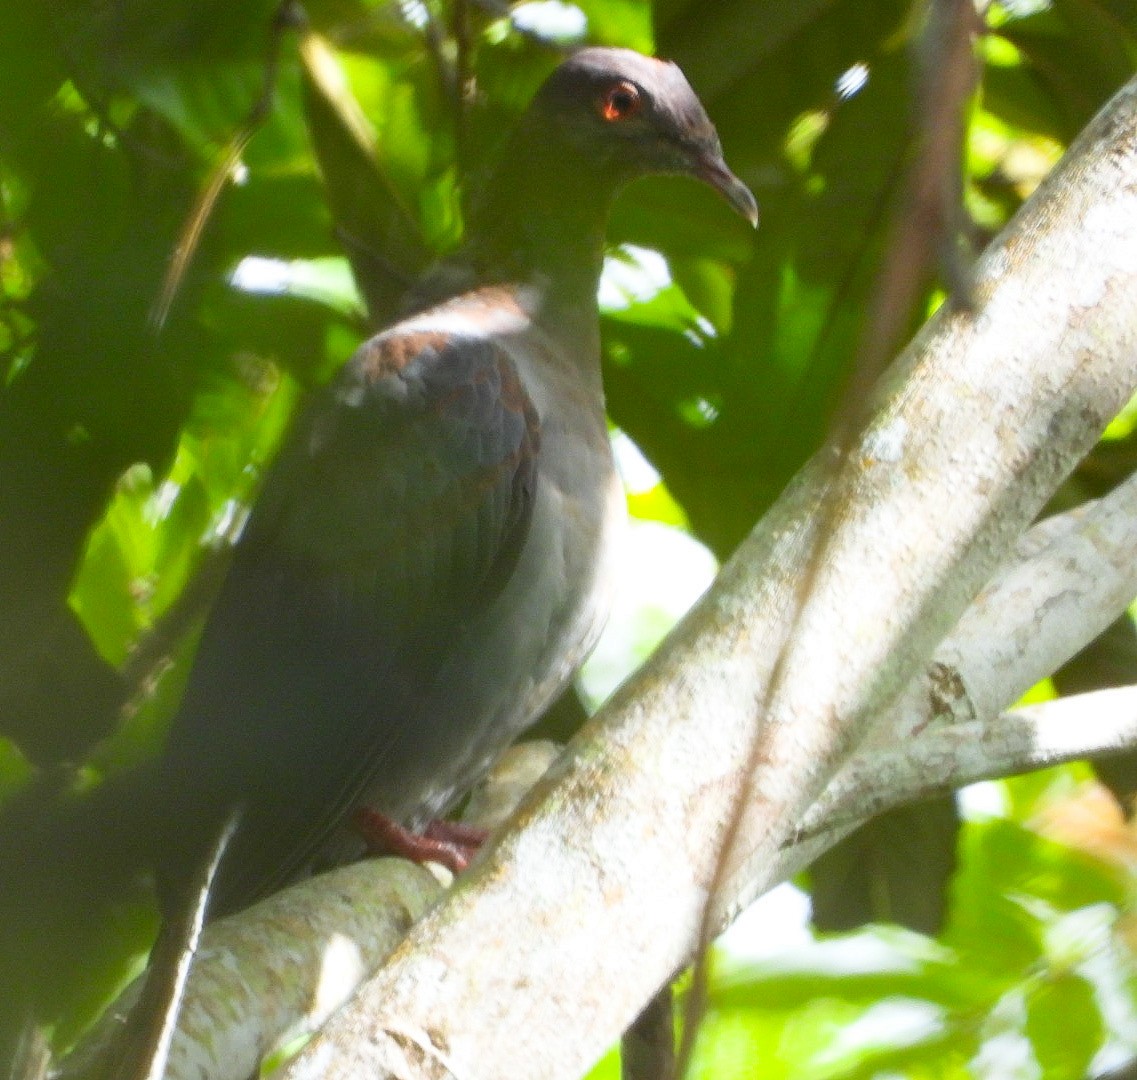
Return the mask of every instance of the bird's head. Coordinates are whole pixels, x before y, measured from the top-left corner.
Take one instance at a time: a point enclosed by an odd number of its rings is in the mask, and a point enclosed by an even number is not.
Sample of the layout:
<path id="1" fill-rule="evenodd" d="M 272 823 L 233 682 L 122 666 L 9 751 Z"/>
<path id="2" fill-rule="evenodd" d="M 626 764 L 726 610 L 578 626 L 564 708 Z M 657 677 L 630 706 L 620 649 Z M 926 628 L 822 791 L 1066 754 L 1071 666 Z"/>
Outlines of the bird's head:
<path id="1" fill-rule="evenodd" d="M 691 174 L 717 190 L 738 213 L 757 226 L 759 209 L 752 193 L 726 166 L 718 135 L 697 96 L 677 65 L 624 49 L 593 47 L 576 52 L 552 73 L 537 94 L 527 119 L 539 127 L 529 133 L 558 139 L 567 153 L 578 155 L 593 170 L 609 177 L 614 185 L 651 173 Z"/>

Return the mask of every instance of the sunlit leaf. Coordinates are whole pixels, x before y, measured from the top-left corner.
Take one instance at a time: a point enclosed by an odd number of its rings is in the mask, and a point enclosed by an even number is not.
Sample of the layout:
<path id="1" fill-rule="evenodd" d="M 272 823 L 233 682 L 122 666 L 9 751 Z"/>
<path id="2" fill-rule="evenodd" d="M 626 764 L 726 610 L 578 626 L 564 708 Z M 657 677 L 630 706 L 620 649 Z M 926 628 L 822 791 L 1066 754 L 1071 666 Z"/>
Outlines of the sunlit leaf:
<path id="1" fill-rule="evenodd" d="M 1044 839 L 1035 833 L 1006 820 L 969 824 L 961 837 L 960 868 L 952 887 L 952 907 L 945 939 L 959 951 L 968 963 L 993 972 L 1002 971 L 1009 979 L 1043 961 L 1048 919 L 1037 904 L 1021 902 L 1023 896 L 1045 902 L 1059 913 L 1101 902 L 1123 904 L 1125 895 L 1121 882 L 1103 863 L 1065 846 Z"/>
<path id="2" fill-rule="evenodd" d="M 137 635 L 149 622 L 149 595 L 152 587 L 155 541 L 153 530 L 146 524 L 146 507 L 154 492 L 152 475 L 148 467 L 138 466 L 125 473 L 103 522 L 93 530 L 72 592 L 71 605 L 88 630 L 99 650 L 109 663 L 118 666 L 124 662 Z"/>
<path id="3" fill-rule="evenodd" d="M 649 0 L 577 0 L 577 4 L 587 17 L 590 36 L 595 43 L 625 47 L 649 54 L 654 51 L 652 24 L 652 6 Z"/>
<path id="4" fill-rule="evenodd" d="M 1094 1056 L 1102 1044 L 1104 1032 L 1103 1018 L 1091 985 L 1076 975 L 1064 974 L 1044 981 L 1030 994 L 1027 1005 L 1026 1034 L 1047 1080 L 1083 1080 Z"/>

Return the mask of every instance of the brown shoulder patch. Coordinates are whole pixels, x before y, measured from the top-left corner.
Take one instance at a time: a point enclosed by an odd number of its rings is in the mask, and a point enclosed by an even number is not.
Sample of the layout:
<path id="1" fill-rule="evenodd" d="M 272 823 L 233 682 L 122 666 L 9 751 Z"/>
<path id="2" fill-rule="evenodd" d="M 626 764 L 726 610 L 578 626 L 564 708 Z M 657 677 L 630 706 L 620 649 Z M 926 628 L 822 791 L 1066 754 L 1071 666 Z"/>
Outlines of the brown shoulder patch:
<path id="1" fill-rule="evenodd" d="M 358 369 L 371 382 L 376 382 L 403 369 L 418 356 L 429 349 L 438 352 L 447 346 L 451 339 L 450 335 L 441 331 L 423 330 L 419 331 L 409 330 L 388 336 L 380 335 L 364 343 L 357 352 Z"/>

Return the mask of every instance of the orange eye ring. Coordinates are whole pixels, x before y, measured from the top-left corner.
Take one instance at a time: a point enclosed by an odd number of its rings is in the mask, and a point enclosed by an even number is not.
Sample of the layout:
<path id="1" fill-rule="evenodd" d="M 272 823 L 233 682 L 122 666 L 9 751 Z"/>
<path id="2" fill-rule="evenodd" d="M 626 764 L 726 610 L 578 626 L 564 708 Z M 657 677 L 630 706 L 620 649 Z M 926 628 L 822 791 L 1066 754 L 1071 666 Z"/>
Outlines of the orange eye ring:
<path id="1" fill-rule="evenodd" d="M 606 90 L 597 101 L 597 110 L 601 118 L 608 122 L 616 122 L 628 119 L 640 111 L 642 104 L 642 98 L 639 88 L 629 81 L 620 81 Z"/>

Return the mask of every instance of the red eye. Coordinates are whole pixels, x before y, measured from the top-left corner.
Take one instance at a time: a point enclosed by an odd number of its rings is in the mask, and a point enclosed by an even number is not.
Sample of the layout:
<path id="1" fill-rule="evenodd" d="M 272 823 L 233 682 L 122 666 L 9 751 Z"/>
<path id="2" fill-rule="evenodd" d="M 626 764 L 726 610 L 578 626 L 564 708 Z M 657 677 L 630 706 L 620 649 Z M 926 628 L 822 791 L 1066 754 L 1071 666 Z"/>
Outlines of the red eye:
<path id="1" fill-rule="evenodd" d="M 622 81 L 607 89 L 597 101 L 598 114 L 606 121 L 613 122 L 628 119 L 639 111 L 642 101 L 639 89 L 632 82 Z"/>

